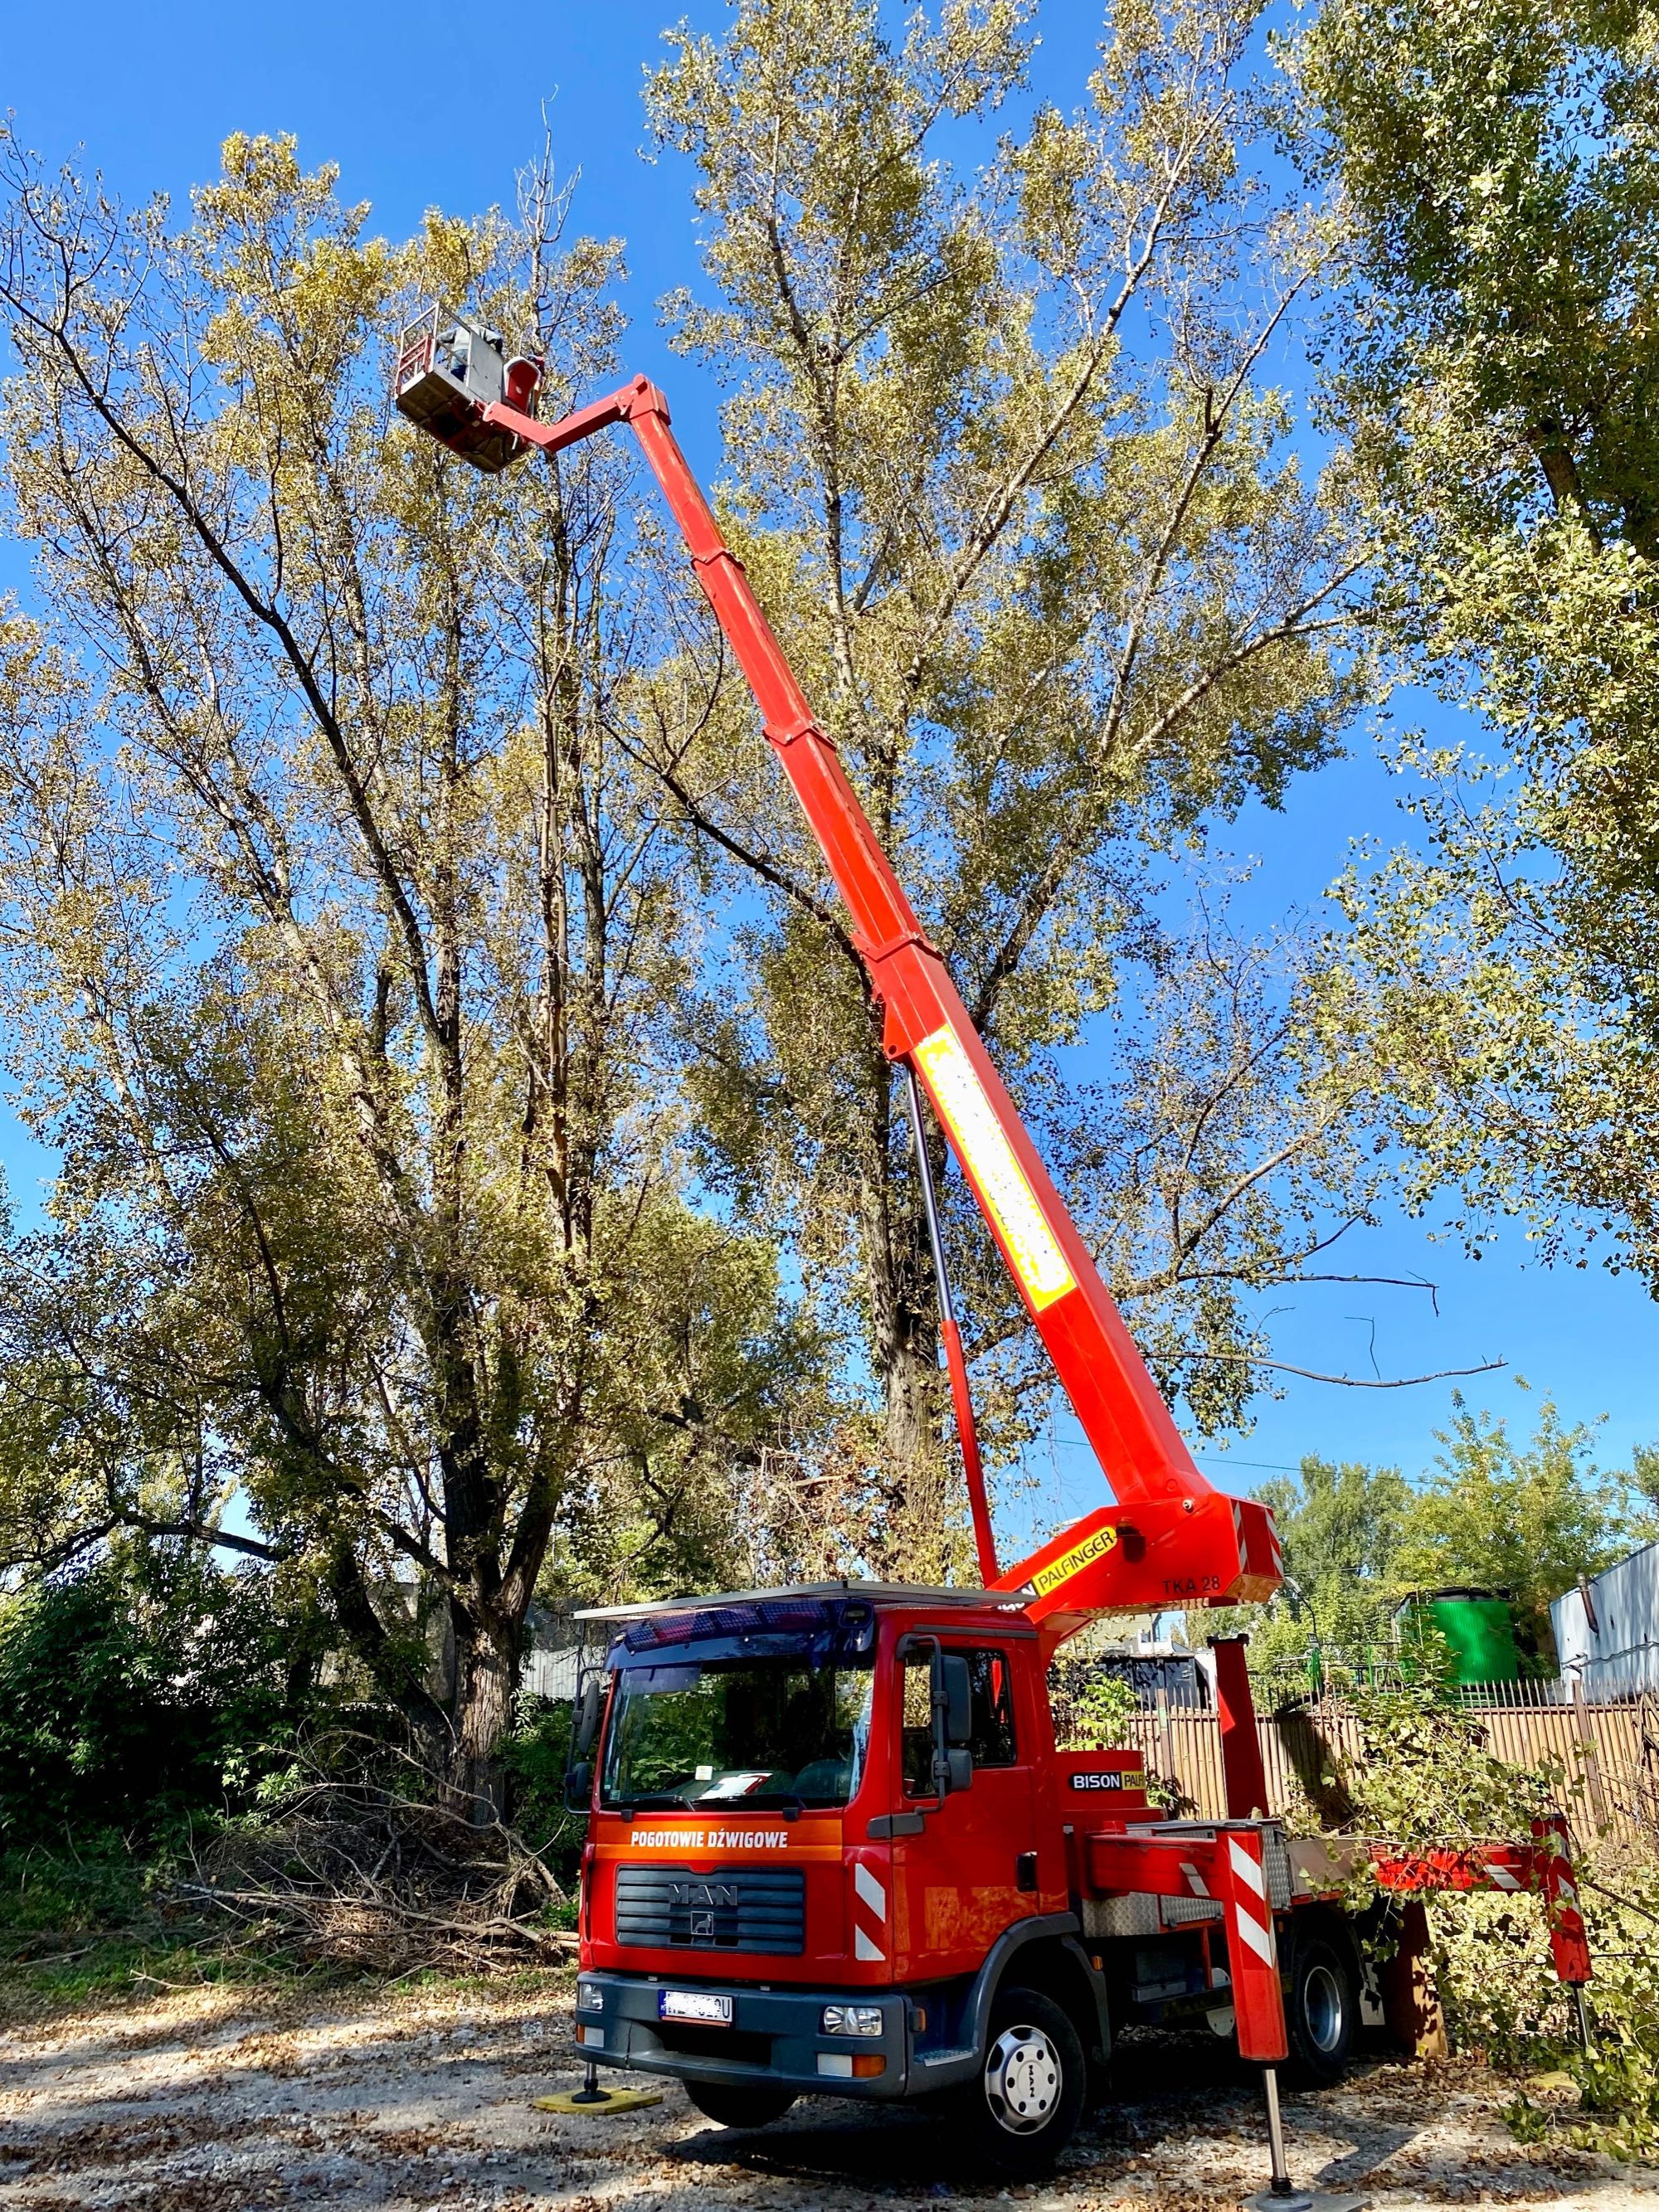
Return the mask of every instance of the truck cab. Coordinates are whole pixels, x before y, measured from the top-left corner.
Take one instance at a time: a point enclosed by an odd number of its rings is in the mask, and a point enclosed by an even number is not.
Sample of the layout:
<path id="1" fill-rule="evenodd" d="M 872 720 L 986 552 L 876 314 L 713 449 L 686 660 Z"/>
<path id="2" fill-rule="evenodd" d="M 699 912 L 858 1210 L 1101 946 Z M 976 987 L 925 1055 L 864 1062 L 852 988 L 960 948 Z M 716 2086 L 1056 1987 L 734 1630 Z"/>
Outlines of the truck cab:
<path id="1" fill-rule="evenodd" d="M 1018 1601 L 986 1592 L 844 1583 L 614 1612 L 594 1742 L 573 1778 L 591 1818 L 582 1883 L 577 2036 L 584 2057 L 680 2077 L 701 2110 L 729 2124 L 760 2124 L 808 2092 L 884 2100 L 959 2094 L 966 2121 L 1010 2167 L 1050 2156 L 1077 2120 L 1089 2066 L 1104 2062 L 1109 2039 L 1104 1978 L 1081 1941 L 1060 1789 L 1089 1759 L 1056 1755 L 1037 1634 Z M 1096 1754 L 1092 1807 L 1121 1786 L 1128 1754 Z"/>

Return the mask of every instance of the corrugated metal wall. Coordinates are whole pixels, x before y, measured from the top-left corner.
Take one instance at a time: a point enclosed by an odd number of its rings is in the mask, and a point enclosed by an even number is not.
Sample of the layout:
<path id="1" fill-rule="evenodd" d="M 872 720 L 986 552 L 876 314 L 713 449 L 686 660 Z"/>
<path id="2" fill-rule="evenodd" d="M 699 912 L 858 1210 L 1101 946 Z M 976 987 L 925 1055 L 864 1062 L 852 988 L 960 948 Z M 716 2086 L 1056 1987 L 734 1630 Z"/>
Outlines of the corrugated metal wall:
<path id="1" fill-rule="evenodd" d="M 1604 1682 L 1636 1683 L 1659 1691 L 1659 1541 L 1643 1547 L 1589 1582 L 1589 1607 L 1582 1590 L 1571 1590 L 1553 1602 L 1550 1613 L 1563 1674 L 1578 1674 L 1588 1686 Z"/>

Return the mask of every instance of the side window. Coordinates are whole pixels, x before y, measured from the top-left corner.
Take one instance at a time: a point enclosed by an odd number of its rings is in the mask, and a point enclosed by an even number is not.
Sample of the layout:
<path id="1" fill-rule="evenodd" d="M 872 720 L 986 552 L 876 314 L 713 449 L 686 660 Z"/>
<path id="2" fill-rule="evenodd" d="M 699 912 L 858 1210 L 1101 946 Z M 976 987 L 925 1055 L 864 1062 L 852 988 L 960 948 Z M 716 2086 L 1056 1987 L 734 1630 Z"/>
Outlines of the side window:
<path id="1" fill-rule="evenodd" d="M 975 1769 L 1013 1765 L 1018 1762 L 1010 1665 L 1004 1651 L 979 1648 L 961 1654 L 968 1662 L 971 1692 L 971 1754 Z M 914 1799 L 931 1798 L 933 1794 L 930 1658 L 924 1654 L 906 1658 L 902 1671 L 902 1763 L 904 1795 Z"/>
<path id="2" fill-rule="evenodd" d="M 1017 1763 L 1011 1672 L 1006 1653 L 993 1650 L 976 1650 L 967 1653 L 972 1690 L 972 1757 L 975 1768 L 1012 1765 Z"/>
<path id="3" fill-rule="evenodd" d="M 908 1656 L 902 1666 L 901 1717 L 902 1784 L 905 1796 L 913 1798 L 928 1798 L 933 1795 L 931 1686 L 931 1668 L 927 1655 Z"/>

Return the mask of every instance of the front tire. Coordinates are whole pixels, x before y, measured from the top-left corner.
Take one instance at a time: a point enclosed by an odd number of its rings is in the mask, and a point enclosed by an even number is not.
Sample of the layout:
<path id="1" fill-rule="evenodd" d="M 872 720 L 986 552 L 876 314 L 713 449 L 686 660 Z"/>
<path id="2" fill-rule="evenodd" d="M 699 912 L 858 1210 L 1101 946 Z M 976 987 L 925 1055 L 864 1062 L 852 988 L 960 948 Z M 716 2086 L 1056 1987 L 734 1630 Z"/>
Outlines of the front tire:
<path id="1" fill-rule="evenodd" d="M 976 2080 L 961 2094 L 952 2117 L 968 2136 L 972 2156 L 1010 2175 L 1034 2175 L 1047 2172 L 1074 2134 L 1084 2107 L 1088 2063 L 1075 2027 L 1062 2008 L 1042 1991 L 1015 1985 L 999 1992 L 991 2009 L 986 2050 Z"/>
<path id="2" fill-rule="evenodd" d="M 736 2130 L 754 2130 L 764 2127 L 783 2116 L 796 2101 L 795 2092 L 768 2087 L 686 2081 L 684 2085 L 690 2102 L 703 2116 L 722 2127 Z"/>
<path id="3" fill-rule="evenodd" d="M 1358 1988 L 1354 1961 L 1348 1947 L 1317 1929 L 1295 1933 L 1291 1944 L 1285 2002 L 1291 2071 L 1295 2081 L 1315 2088 L 1331 2086 L 1344 2075 L 1352 2050 L 1358 2021 Z"/>

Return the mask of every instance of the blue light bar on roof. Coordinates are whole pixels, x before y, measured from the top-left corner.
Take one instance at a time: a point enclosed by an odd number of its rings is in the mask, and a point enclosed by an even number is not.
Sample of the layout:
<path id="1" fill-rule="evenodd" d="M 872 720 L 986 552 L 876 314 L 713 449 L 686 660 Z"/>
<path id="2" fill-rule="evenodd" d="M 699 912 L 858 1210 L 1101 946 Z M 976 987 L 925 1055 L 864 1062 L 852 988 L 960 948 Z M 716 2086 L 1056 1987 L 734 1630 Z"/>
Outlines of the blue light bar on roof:
<path id="1" fill-rule="evenodd" d="M 833 1630 L 844 1620 L 863 1620 L 871 1611 L 865 1601 L 832 1601 L 798 1597 L 787 1597 L 647 1616 L 630 1624 L 623 1633 L 622 1643 L 629 1652 L 659 1650 L 707 1638 L 726 1638 L 761 1634 L 817 1635 Z"/>

